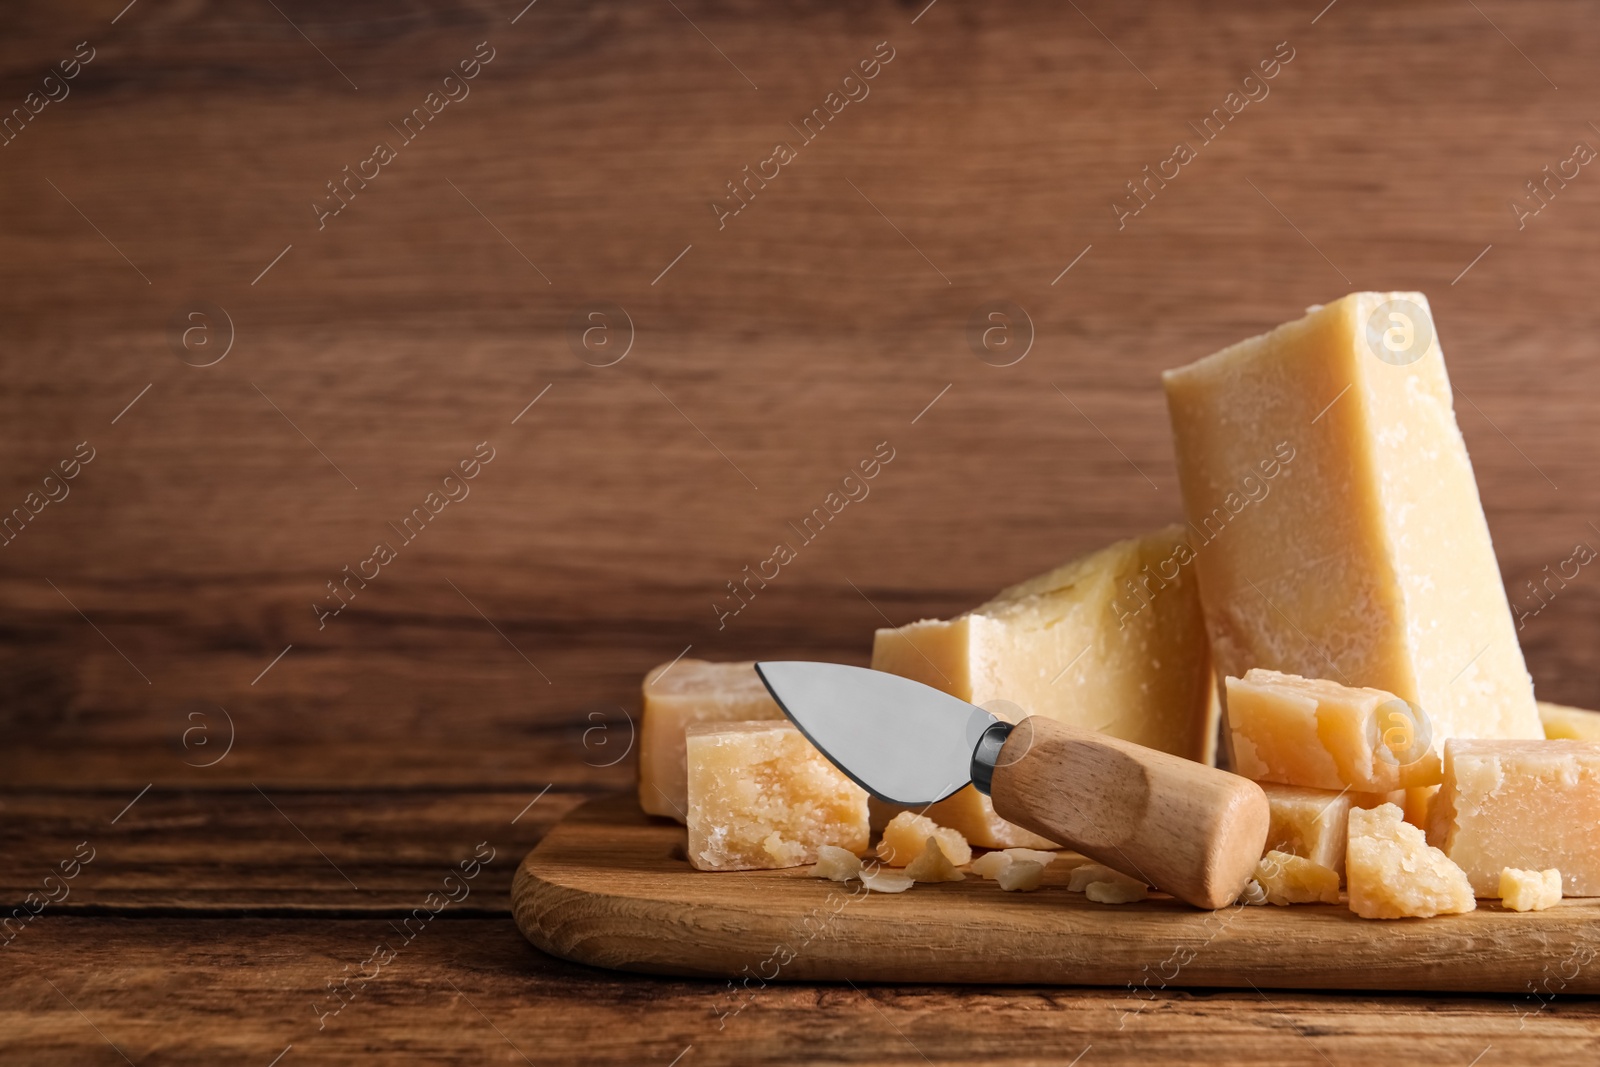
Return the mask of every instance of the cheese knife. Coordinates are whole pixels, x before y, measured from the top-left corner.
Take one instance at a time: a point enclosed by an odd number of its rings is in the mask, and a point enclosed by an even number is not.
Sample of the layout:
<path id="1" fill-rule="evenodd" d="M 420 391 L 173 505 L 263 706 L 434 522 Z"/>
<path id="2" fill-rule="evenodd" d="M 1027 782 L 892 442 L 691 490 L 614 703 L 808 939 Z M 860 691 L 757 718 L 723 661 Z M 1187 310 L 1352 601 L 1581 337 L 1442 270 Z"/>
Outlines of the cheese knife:
<path id="1" fill-rule="evenodd" d="M 1270 813 L 1262 788 L 1246 778 L 1167 753 L 1035 715 L 1013 725 L 978 707 L 917 681 L 876 670 L 826 662 L 770 661 L 756 663 L 756 672 L 788 718 L 842 772 L 880 800 L 917 809 L 941 800 L 970 784 L 989 795 L 998 815 L 1196 906 L 1213 909 L 1229 905 L 1241 894 L 1263 852 Z"/>

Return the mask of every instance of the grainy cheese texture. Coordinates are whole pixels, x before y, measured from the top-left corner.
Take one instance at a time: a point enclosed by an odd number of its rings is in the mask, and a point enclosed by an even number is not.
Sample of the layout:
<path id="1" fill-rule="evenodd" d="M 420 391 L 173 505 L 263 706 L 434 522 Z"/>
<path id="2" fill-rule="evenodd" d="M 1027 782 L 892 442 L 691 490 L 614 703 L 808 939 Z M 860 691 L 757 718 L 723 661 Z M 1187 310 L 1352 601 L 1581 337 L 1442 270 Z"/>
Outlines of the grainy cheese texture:
<path id="1" fill-rule="evenodd" d="M 685 727 L 698 722 L 725 722 L 784 719 L 781 710 L 762 684 L 752 662 L 710 662 L 693 659 L 682 659 L 653 668 L 645 677 L 642 688 L 643 713 L 639 736 L 639 801 L 644 812 L 685 822 L 687 809 Z"/>
<path id="2" fill-rule="evenodd" d="M 1600 712 L 1539 701 L 1538 709 L 1547 739 L 1600 741 Z"/>
<path id="3" fill-rule="evenodd" d="M 1024 711 L 1205 762 L 1214 756 L 1217 703 L 1189 546 L 1183 528 L 1177 526 L 1118 543 L 1005 590 L 980 607 L 951 620 L 926 620 L 875 633 L 872 667 L 918 680 L 978 705 L 1005 700 Z M 989 799 L 970 786 L 928 810 L 930 816 L 984 847 L 1049 847 L 1049 842 L 996 816 Z"/>
<path id="4" fill-rule="evenodd" d="M 1346 874 L 1350 910 L 1365 918 L 1389 919 L 1469 912 L 1476 908 L 1473 889 L 1463 871 L 1437 849 L 1428 845 L 1422 830 L 1403 821 L 1402 809 L 1392 803 L 1368 810 L 1360 809 L 1351 811 L 1346 863 Z"/>
<path id="5" fill-rule="evenodd" d="M 688 855 L 691 865 L 702 870 L 738 870 L 782 868 L 817 862 L 820 845 L 832 845 L 857 854 L 867 849 L 869 835 L 866 792 L 839 772 L 789 722 L 699 723 L 688 728 L 686 738 L 688 764 L 687 800 Z"/>
<path id="6" fill-rule="evenodd" d="M 1445 745 L 1445 783 L 1434 801 L 1428 836 L 1464 870 L 1478 896 L 1496 897 L 1502 868 L 1561 870 L 1567 896 L 1600 896 L 1600 742 L 1571 740 L 1503 741 L 1455 739 Z"/>
<path id="7" fill-rule="evenodd" d="M 1469 460 L 1453 411 L 1452 392 L 1426 300 L 1420 293 L 1356 293 L 1164 376 L 1182 489 L 1217 670 L 1238 677 L 1254 666 L 1385 690 L 1421 706 L 1436 737 L 1536 738 L 1544 736 Z"/>
<path id="8" fill-rule="evenodd" d="M 1354 808 L 1372 808 L 1389 801 L 1390 794 L 1373 794 L 1317 789 L 1264 782 L 1261 787 L 1269 802 L 1270 819 L 1265 851 L 1277 851 L 1303 858 L 1341 874 L 1344 868 L 1349 813 Z"/>
<path id="9" fill-rule="evenodd" d="M 1394 694 L 1374 688 L 1353 688 L 1331 681 L 1253 668 L 1241 678 L 1226 678 L 1228 721 L 1235 772 L 1255 780 L 1333 790 L 1351 789 L 1371 793 L 1437 784 L 1442 775 L 1439 749 L 1421 715 Z"/>

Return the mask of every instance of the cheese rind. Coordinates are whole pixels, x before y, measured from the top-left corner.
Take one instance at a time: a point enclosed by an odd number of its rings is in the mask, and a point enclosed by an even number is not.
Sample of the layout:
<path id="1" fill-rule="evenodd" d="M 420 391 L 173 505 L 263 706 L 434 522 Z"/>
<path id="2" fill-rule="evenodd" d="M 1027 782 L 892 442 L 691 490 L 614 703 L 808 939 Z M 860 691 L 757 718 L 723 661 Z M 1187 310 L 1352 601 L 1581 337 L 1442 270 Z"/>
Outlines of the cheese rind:
<path id="1" fill-rule="evenodd" d="M 1478 896 L 1495 897 L 1502 868 L 1560 869 L 1567 896 L 1600 896 L 1600 769 L 1600 741 L 1555 740 L 1521 741 L 1455 739 L 1445 745 L 1445 782 L 1433 805 L 1428 836 L 1466 872 Z"/>
<path id="2" fill-rule="evenodd" d="M 1315 903 L 1337 904 L 1339 900 L 1340 876 L 1333 868 L 1304 857 L 1270 849 L 1258 863 L 1254 879 L 1263 892 L 1266 904 L 1283 905 Z"/>
<path id="3" fill-rule="evenodd" d="M 1600 741 L 1600 712 L 1540 701 L 1538 706 L 1545 737 L 1549 739 Z"/>
<path id="4" fill-rule="evenodd" d="M 1027 714 L 1036 714 L 1205 762 L 1213 762 L 1218 705 L 1187 536 L 1180 525 L 1112 545 L 1005 590 L 976 609 L 950 620 L 925 620 L 875 633 L 872 667 L 921 681 L 977 705 L 1006 701 Z M 927 810 L 928 815 L 981 847 L 1052 847 L 1052 843 L 996 816 L 989 798 L 970 786 Z"/>
<path id="5" fill-rule="evenodd" d="M 1382 689 L 1423 708 L 1435 737 L 1542 737 L 1529 679 L 1463 439 L 1453 417 L 1452 392 L 1425 296 L 1419 293 L 1356 293 L 1164 376 L 1180 477 L 1212 647 L 1219 672 L 1236 677 L 1256 666 Z"/>
<path id="6" fill-rule="evenodd" d="M 696 869 L 717 871 L 782 868 L 817 862 L 819 846 L 833 845 L 858 854 L 868 847 L 867 793 L 834 767 L 788 722 L 759 722 L 701 723 L 688 728 L 686 738 L 688 765 L 688 859 Z"/>
<path id="7" fill-rule="evenodd" d="M 1553 868 L 1541 871 L 1527 870 L 1506 867 L 1501 872 L 1499 882 L 1499 893 L 1504 907 L 1516 911 L 1543 910 L 1560 902 L 1563 896 L 1561 871 Z"/>
<path id="8" fill-rule="evenodd" d="M 1308 678 L 1258 668 L 1225 680 L 1234 771 L 1252 779 L 1331 790 L 1351 789 L 1372 793 L 1436 784 L 1442 779 L 1440 753 L 1422 714 L 1391 693 L 1373 688 L 1355 688 L 1322 678 Z"/>
<path id="9" fill-rule="evenodd" d="M 1465 874 L 1439 850 L 1428 845 L 1421 830 L 1404 822 L 1402 809 L 1396 804 L 1385 804 L 1373 809 L 1355 809 L 1350 814 L 1346 869 L 1350 910 L 1365 918 L 1389 919 L 1469 912 L 1476 908 L 1473 890 Z"/>
<path id="10" fill-rule="evenodd" d="M 646 675 L 642 685 L 642 718 L 639 735 L 639 801 L 644 812 L 686 822 L 688 808 L 685 733 L 687 726 L 701 722 L 727 722 L 783 719 L 783 714 L 754 671 L 754 662 L 710 662 L 693 659 L 683 659 L 658 665 Z"/>

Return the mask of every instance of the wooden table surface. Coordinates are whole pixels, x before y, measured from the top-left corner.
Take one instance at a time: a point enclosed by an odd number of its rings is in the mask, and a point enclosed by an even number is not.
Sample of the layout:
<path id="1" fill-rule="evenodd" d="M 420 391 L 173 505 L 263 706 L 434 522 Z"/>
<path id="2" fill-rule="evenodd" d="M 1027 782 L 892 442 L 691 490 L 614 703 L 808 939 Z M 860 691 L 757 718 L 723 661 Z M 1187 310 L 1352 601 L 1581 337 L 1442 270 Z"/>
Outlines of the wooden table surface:
<path id="1" fill-rule="evenodd" d="M 1600 1048 L 1600 1006 L 1588 998 L 1206 993 L 1079 989 L 773 985 L 725 1022 L 721 985 L 601 973 L 541 955 L 518 937 L 506 901 L 515 862 L 574 803 L 629 784 L 637 681 L 673 656 L 867 659 L 873 627 L 957 611 L 1064 558 L 1177 517 L 1179 501 L 1158 374 L 1355 288 L 1420 288 L 1432 298 L 1495 540 L 1541 698 L 1600 707 L 1600 583 L 1589 570 L 1538 602 L 1526 585 L 1600 537 L 1600 473 L 1593 425 L 1600 329 L 1592 272 L 1600 181 L 1582 162 L 1600 145 L 1600 18 L 1580 3 L 1447 0 L 1172 5 L 676 2 L 206 3 L 32 0 L 0 14 L 0 151 L 0 514 L 21 507 L 0 543 L 0 832 L 4 904 L 60 894 L 0 948 L 0 1061 L 32 1064 L 433 1062 L 710 1063 L 1593 1063 Z M 877 448 L 894 457 L 797 557 L 744 604 L 728 591 Z M 345 1004 L 331 991 L 474 850 L 491 858 L 454 903 Z M 1135 200 L 1127 187 L 1182 143 L 1188 162 Z M 1003 302 L 1013 320 L 988 346 L 969 325 Z M 1216 108 L 1229 121 L 1209 142 L 1199 126 Z"/>

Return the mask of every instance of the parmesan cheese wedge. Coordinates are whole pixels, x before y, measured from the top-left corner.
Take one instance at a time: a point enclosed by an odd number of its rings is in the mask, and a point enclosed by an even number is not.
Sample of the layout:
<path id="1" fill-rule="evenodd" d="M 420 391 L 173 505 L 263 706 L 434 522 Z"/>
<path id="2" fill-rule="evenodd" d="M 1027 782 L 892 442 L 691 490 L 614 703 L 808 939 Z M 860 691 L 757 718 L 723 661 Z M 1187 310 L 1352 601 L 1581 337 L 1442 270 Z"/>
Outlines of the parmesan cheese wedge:
<path id="1" fill-rule="evenodd" d="M 981 606 L 951 620 L 925 620 L 875 633 L 872 667 L 915 679 L 980 706 L 1003 700 L 1021 710 L 1205 762 L 1213 760 L 1218 706 L 1188 541 L 1182 527 L 1174 526 L 1108 547 L 1005 590 Z M 986 847 L 1052 847 L 1052 843 L 997 816 L 988 797 L 969 786 L 926 811 L 936 822 L 959 830 L 971 843 Z"/>
<path id="2" fill-rule="evenodd" d="M 1363 293 L 1310 310 L 1306 316 L 1164 375 L 1180 478 L 1213 654 L 1220 672 L 1236 677 L 1258 667 L 1387 691 L 1422 709 L 1420 728 L 1438 742 L 1451 737 L 1539 738 L 1544 735 L 1465 445 L 1455 420 L 1450 385 L 1426 297 L 1419 293 Z"/>

